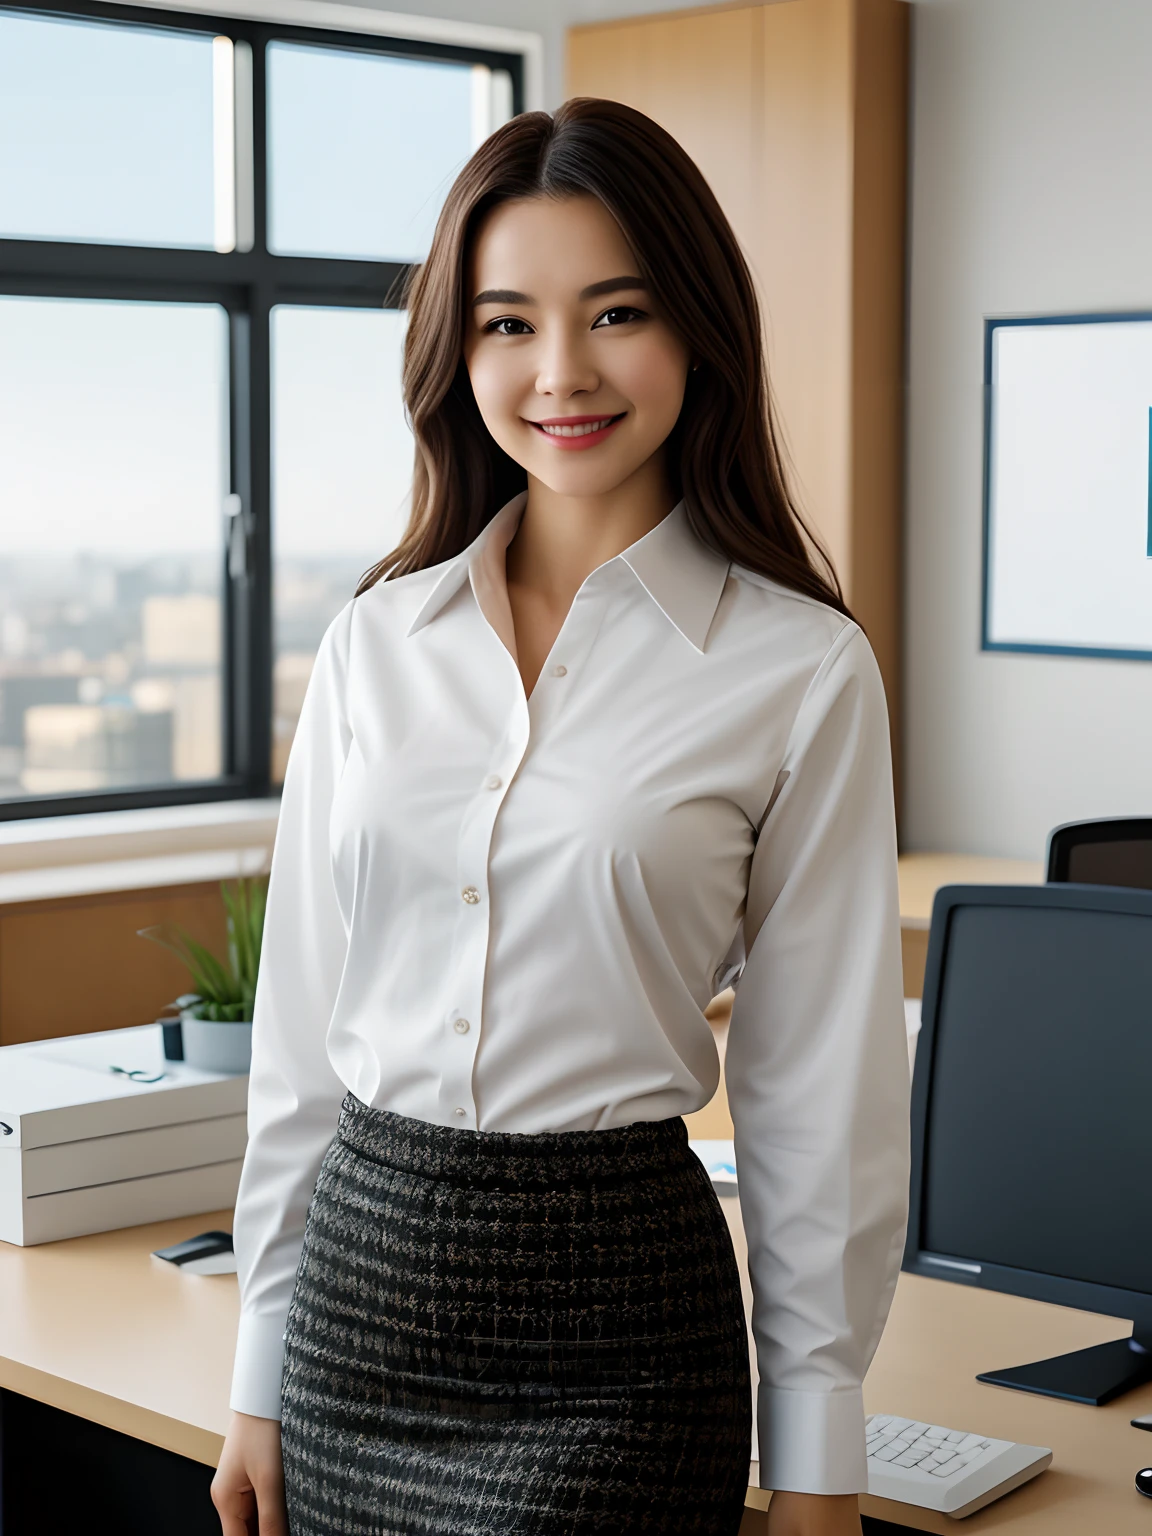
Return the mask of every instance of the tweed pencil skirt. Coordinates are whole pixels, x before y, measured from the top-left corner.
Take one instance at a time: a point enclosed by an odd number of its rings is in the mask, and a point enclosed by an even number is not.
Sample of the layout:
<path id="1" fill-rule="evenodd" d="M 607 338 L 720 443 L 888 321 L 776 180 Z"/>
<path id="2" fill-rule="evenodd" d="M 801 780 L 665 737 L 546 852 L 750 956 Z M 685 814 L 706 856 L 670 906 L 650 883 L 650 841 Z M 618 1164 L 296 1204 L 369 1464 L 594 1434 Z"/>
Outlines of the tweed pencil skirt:
<path id="1" fill-rule="evenodd" d="M 750 1384 L 744 1316 L 731 1240 L 716 1196 L 679 1119 L 599 1131 L 530 1135 L 457 1131 L 370 1108 L 349 1094 L 316 1185 L 286 1331 L 282 1443 L 291 1536 L 575 1536 L 613 1532 L 733 1536 L 740 1526 L 750 1455 Z"/>

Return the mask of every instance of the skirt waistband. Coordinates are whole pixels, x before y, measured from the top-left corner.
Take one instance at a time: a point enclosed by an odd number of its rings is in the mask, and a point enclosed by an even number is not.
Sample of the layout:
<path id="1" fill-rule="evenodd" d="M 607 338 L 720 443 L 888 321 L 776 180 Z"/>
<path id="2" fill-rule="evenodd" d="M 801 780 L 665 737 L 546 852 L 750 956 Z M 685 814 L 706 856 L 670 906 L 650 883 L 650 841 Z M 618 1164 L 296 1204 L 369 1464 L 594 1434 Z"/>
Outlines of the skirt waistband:
<path id="1" fill-rule="evenodd" d="M 680 1117 L 601 1130 L 536 1133 L 483 1132 L 440 1126 L 368 1106 L 348 1091 L 342 1105 L 337 1133 L 338 1141 L 373 1162 L 412 1175 L 468 1187 L 526 1189 L 610 1187 L 666 1173 L 677 1165 L 696 1161 L 688 1146 L 687 1128 Z"/>

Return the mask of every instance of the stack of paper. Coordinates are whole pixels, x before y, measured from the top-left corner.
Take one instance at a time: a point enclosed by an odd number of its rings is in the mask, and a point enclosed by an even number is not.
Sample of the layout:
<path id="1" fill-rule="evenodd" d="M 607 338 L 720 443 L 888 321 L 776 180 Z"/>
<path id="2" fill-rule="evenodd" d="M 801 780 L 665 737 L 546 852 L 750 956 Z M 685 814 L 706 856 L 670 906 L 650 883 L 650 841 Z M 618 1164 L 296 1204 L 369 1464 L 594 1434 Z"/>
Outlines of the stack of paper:
<path id="1" fill-rule="evenodd" d="M 247 1075 L 206 1072 L 164 1059 L 159 1024 L 0 1048 L 0 1240 L 26 1245 L 222 1208 L 234 1203 L 246 1140 Z"/>

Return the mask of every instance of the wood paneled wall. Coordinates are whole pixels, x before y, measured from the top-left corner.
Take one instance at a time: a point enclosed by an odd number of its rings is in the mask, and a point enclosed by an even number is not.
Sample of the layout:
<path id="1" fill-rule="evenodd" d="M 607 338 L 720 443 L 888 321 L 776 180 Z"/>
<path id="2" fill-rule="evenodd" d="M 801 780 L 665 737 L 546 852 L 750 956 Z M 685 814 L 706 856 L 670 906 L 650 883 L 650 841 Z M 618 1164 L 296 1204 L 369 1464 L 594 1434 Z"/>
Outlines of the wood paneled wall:
<path id="1" fill-rule="evenodd" d="M 190 988 L 187 974 L 176 958 L 157 945 L 137 937 L 137 929 L 165 922 L 177 923 L 222 956 L 225 942 L 224 918 L 219 886 L 216 882 L 120 893 L 107 893 L 0 907 L 0 1046 L 15 1043 L 153 1022 L 167 1003 Z"/>
<path id="2" fill-rule="evenodd" d="M 730 218 L 757 277 L 764 306 L 771 378 L 799 499 L 832 554 L 852 607 L 867 631 L 884 674 L 895 733 L 899 704 L 900 638 L 900 543 L 903 413 L 906 125 L 909 7 L 901 0 L 770 0 L 764 4 L 669 14 L 573 28 L 569 34 L 568 93 L 614 98 L 646 112 L 673 133 L 700 165 Z"/>

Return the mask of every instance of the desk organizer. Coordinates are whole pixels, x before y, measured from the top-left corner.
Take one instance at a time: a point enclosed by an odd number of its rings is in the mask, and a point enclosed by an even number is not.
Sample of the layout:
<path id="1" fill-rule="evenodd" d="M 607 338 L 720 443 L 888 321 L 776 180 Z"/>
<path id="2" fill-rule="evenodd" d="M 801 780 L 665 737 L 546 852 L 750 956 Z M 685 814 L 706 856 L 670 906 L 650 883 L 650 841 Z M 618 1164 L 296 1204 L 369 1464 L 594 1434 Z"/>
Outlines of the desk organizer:
<path id="1" fill-rule="evenodd" d="M 234 1204 L 246 1141 L 247 1075 L 206 1071 L 164 1059 L 160 1024 L 0 1047 L 0 1240 L 24 1246 L 223 1208 Z"/>

